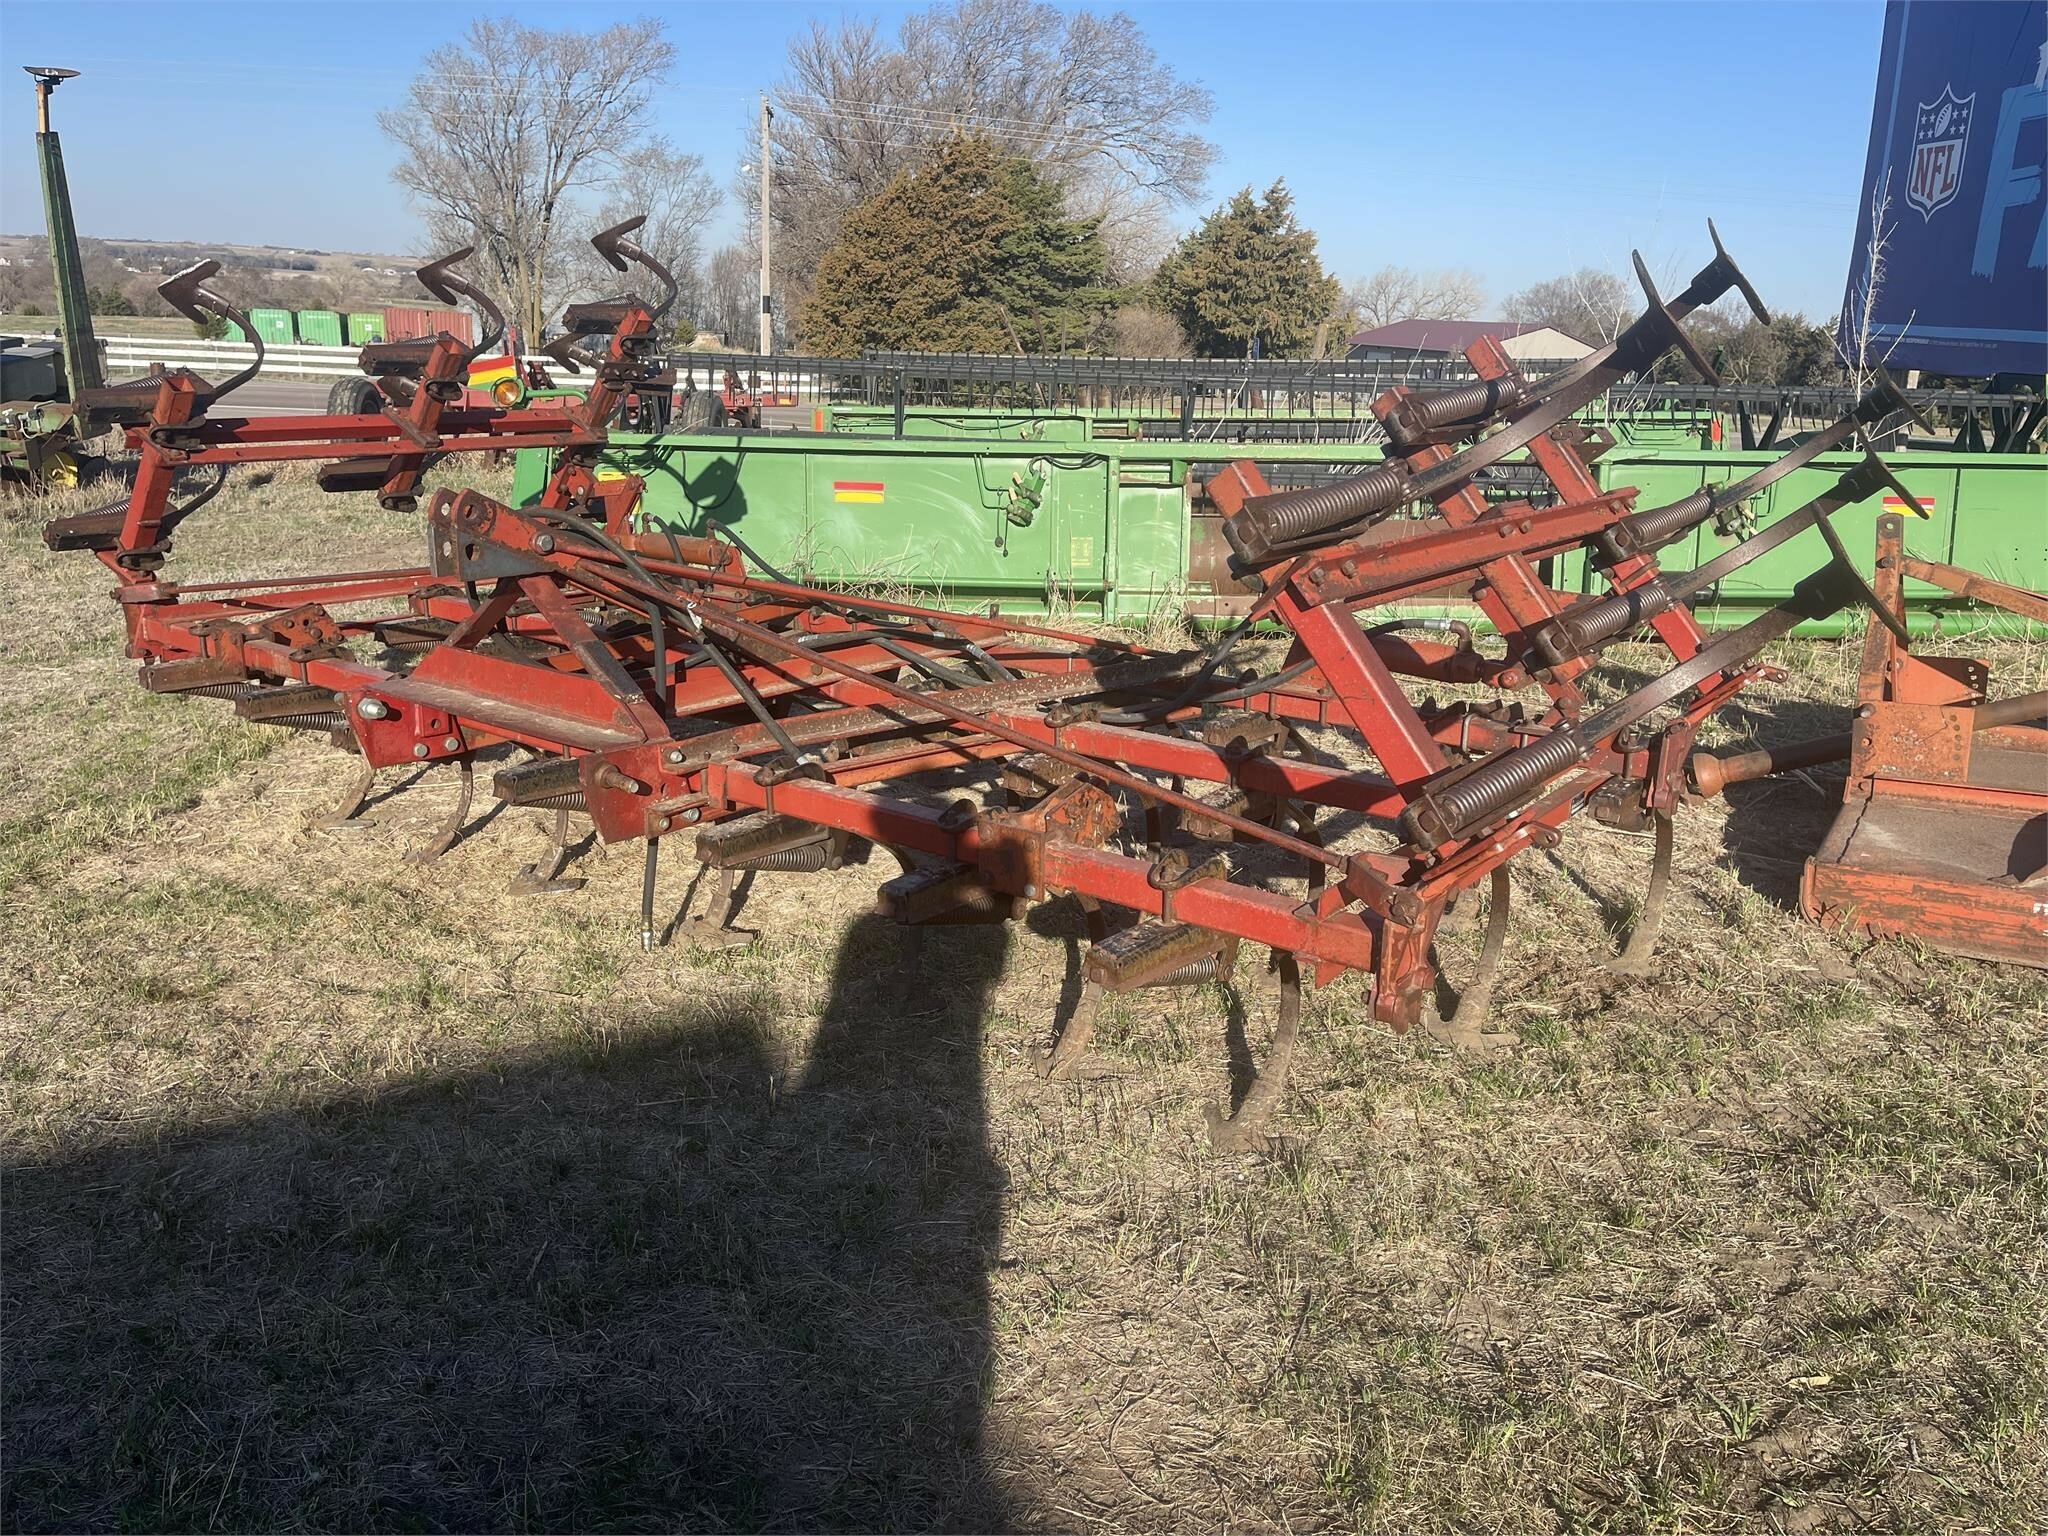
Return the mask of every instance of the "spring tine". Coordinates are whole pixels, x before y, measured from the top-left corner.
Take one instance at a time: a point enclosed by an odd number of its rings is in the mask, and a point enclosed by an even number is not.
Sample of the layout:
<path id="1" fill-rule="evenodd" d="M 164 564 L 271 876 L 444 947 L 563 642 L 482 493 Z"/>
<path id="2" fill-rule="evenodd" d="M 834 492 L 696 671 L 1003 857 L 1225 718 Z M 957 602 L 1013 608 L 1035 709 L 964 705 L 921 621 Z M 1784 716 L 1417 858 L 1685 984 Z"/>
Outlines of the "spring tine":
<path id="1" fill-rule="evenodd" d="M 582 877 L 563 878 L 562 873 L 570 858 L 569 813 L 568 807 L 557 807 L 552 819 L 549 840 L 549 852 L 545 862 L 536 861 L 523 866 L 508 887 L 508 894 L 520 896 L 569 892 L 581 889 L 588 882 Z"/>
<path id="2" fill-rule="evenodd" d="M 1226 1117 L 1214 1101 L 1204 1106 L 1204 1116 L 1212 1148 L 1226 1155 L 1250 1150 L 1264 1139 L 1265 1126 L 1284 1095 L 1298 1034 L 1302 1007 L 1300 967 L 1292 951 L 1273 951 L 1273 964 L 1279 975 L 1279 1010 L 1275 1029 L 1264 1068 L 1258 1073 L 1234 1115 Z"/>
<path id="3" fill-rule="evenodd" d="M 473 255 L 474 247 L 469 246 L 447 254 L 415 271 L 415 276 L 433 297 L 452 307 L 466 300 L 476 307 L 483 320 L 480 339 L 468 351 L 471 359 L 481 356 L 500 342 L 506 334 L 506 321 L 503 313 L 488 294 L 455 270 L 456 265 Z"/>
<path id="4" fill-rule="evenodd" d="M 468 816 L 474 793 L 474 766 L 469 758 L 459 760 L 460 786 L 457 804 L 437 834 L 427 842 L 407 852 L 404 857 L 407 862 L 423 865 L 437 861 L 458 841 Z"/>
<path id="5" fill-rule="evenodd" d="M 590 244 L 617 271 L 623 273 L 629 271 L 629 263 L 637 263 L 651 273 L 663 287 L 663 296 L 657 303 L 648 306 L 654 320 L 658 323 L 673 305 L 679 293 L 678 284 L 667 267 L 629 237 L 646 223 L 646 215 L 642 214 L 600 232 L 591 238 Z"/>
<path id="6" fill-rule="evenodd" d="M 1090 944 L 1100 944 L 1108 935 L 1107 921 L 1100 902 L 1095 898 L 1083 893 L 1075 893 L 1074 899 L 1083 912 L 1085 932 Z"/>
<path id="7" fill-rule="evenodd" d="M 1674 822 L 1670 814 L 1661 812 L 1654 815 L 1654 852 L 1645 898 L 1623 952 L 1608 962 L 1606 969 L 1614 975 L 1641 976 L 1654 972 L 1654 954 L 1666 908 L 1673 862 Z"/>
<path id="8" fill-rule="evenodd" d="M 1082 973 L 1082 989 L 1072 1018 L 1061 1028 L 1057 1020 L 1054 1044 L 1041 1050 L 1033 1064 L 1038 1075 L 1051 1081 L 1071 1076 L 1094 1034 L 1107 989 L 1086 977 L 1085 966 Z M 1101 944 L 1108 936 L 1108 924 L 1100 902 L 1085 893 L 1075 893 L 1073 899 L 1082 911 L 1085 934 L 1091 946 Z"/>
<path id="9" fill-rule="evenodd" d="M 209 258 L 173 275 L 158 287 L 159 296 L 200 327 L 217 317 L 233 322 L 252 346 L 256 356 L 248 366 L 206 391 L 206 406 L 211 406 L 256 376 L 262 370 L 266 350 L 261 334 L 243 311 L 206 283 L 220 272 L 220 262 Z"/>
<path id="10" fill-rule="evenodd" d="M 912 983 L 922 967 L 928 929 L 924 926 L 912 924 L 902 926 L 903 952 L 899 970 L 906 984 Z M 898 863 L 902 876 L 912 875 L 920 866 L 902 847 L 889 846 L 887 850 Z"/>
<path id="11" fill-rule="evenodd" d="M 327 832 L 346 830 L 360 830 L 368 824 L 355 819 L 365 803 L 374 785 L 378 770 L 374 765 L 365 762 L 359 766 L 357 778 L 334 809 L 325 813 L 316 813 L 308 818 L 308 829 Z"/>
<path id="12" fill-rule="evenodd" d="M 1072 1076 L 1094 1035 L 1105 998 L 1109 995 L 1106 989 L 1092 981 L 1084 981 L 1082 993 L 1077 1003 L 1074 1015 L 1058 1033 L 1052 1045 L 1043 1049 L 1033 1066 L 1038 1075 L 1048 1080 L 1058 1080 Z"/>
<path id="13" fill-rule="evenodd" d="M 1438 1043 L 1465 1048 L 1497 1048 L 1513 1043 L 1507 1035 L 1486 1032 L 1509 924 L 1512 888 L 1507 867 L 1503 864 L 1492 869 L 1489 886 L 1487 926 L 1472 979 L 1466 984 L 1448 1020 L 1437 1015 L 1426 1009 L 1420 1024 Z"/>
<path id="14" fill-rule="evenodd" d="M 759 930 L 735 927 L 731 924 L 740 900 L 736 892 L 736 881 L 741 878 L 751 878 L 751 872 L 728 866 L 720 867 L 704 863 L 704 869 L 716 868 L 717 882 L 711 902 L 702 917 L 687 917 L 677 925 L 677 930 L 699 947 L 708 950 L 719 950 L 744 946 L 759 936 Z"/>

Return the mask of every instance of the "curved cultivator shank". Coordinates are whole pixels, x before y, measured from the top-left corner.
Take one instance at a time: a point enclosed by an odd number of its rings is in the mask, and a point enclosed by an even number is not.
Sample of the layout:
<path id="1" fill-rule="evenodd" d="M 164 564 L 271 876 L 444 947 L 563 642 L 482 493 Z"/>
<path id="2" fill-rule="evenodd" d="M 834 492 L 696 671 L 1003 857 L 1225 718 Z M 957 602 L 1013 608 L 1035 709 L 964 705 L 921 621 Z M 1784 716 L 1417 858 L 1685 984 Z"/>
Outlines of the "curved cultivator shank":
<path id="1" fill-rule="evenodd" d="M 1208 648 L 1181 651 L 810 588 L 779 579 L 731 543 L 647 527 L 637 479 L 595 473 L 622 393 L 658 382 L 653 308 L 634 296 L 572 307 L 561 352 L 593 375 L 587 398 L 513 411 L 460 406 L 469 350 L 449 337 L 371 345 L 361 359 L 383 403 L 369 415 L 245 419 L 210 416 L 218 392 L 187 372 L 152 380 L 127 417 L 141 466 L 126 509 L 50 525 L 52 547 L 90 550 L 111 569 L 145 688 L 225 696 L 248 718 L 321 733 L 360 761 L 362 779 L 328 824 L 354 816 L 382 767 L 458 763 L 464 788 L 441 833 L 413 857 L 436 858 L 462 833 L 478 754 L 492 752 L 494 798 L 555 813 L 548 847 L 515 888 L 556 891 L 585 823 L 604 842 L 644 841 L 643 934 L 651 946 L 658 851 L 675 842 L 714 876 L 711 908 L 681 930 L 701 944 L 743 940 L 731 920 L 755 871 L 829 871 L 886 850 L 898 871 L 879 886 L 881 912 L 907 925 L 1003 922 L 1051 899 L 1079 903 L 1090 942 L 1082 1001 L 1043 1063 L 1048 1075 L 1073 1072 L 1108 994 L 1230 982 L 1244 944 L 1275 980 L 1277 1028 L 1264 1074 L 1234 1113 L 1209 1109 L 1217 1146 L 1250 1146 L 1281 1096 L 1305 986 L 1354 970 L 1372 978 L 1374 1015 L 1396 1030 L 1427 1022 L 1457 1041 L 1481 1040 L 1507 932 L 1510 863 L 1585 812 L 1657 835 L 1651 892 L 1622 964 L 1646 963 L 1670 870 L 1671 825 L 1700 723 L 1759 675 L 1756 652 L 1796 623 L 1866 598 L 1868 587 L 1837 557 L 1745 629 L 1709 641 L 1686 600 L 1795 532 L 1891 483 L 1873 458 L 1806 507 L 1691 573 L 1660 574 L 1654 551 L 1717 514 L 1729 497 L 1702 496 L 1648 512 L 1594 484 L 1572 415 L 1685 340 L 1679 317 L 1747 284 L 1716 240 L 1715 259 L 1667 306 L 1646 283 L 1648 310 L 1610 347 L 1552 379 L 1526 380 L 1491 339 L 1468 353 L 1482 385 L 1435 399 L 1392 390 L 1375 407 L 1395 445 L 1385 466 L 1337 486 L 1272 493 L 1252 463 L 1232 464 L 1206 488 L 1225 516 L 1252 617 Z M 422 568 L 183 587 L 166 579 L 174 477 L 186 468 L 315 459 L 329 488 L 373 490 L 388 509 L 415 511 L 428 458 L 518 447 L 554 449 L 558 463 L 537 504 L 513 508 L 473 490 L 438 490 L 423 507 L 428 557 Z M 1590 708 L 1582 684 L 1606 646 L 1648 627 L 1672 655 L 1669 671 L 1603 708 Z M 1484 951 L 1445 1019 L 1434 941 L 1448 907 L 1488 893 Z M 1373 621 L 1386 604 L 1452 587 L 1468 592 L 1502 638 L 1498 655 L 1481 654 L 1465 627 Z M 1524 446 L 1556 495 L 1551 505 L 1488 502 L 1474 476 Z M 1601 564 L 1609 593 L 1576 604 L 1545 583 L 1540 563 L 1582 548 Z M 674 289 L 625 224 L 597 237 L 605 259 Z M 1886 380 L 1826 442 L 1834 447 L 1903 404 Z M 421 272 L 433 292 L 487 302 L 455 269 L 460 252 Z M 1336 766 L 1303 735 L 1341 731 L 1370 766 Z M 1493 698 L 1416 702 L 1409 683 L 1493 690 Z M 1241 645 L 1263 633 L 1271 664 L 1242 661 Z M 188 273 L 179 299 L 210 302 Z"/>

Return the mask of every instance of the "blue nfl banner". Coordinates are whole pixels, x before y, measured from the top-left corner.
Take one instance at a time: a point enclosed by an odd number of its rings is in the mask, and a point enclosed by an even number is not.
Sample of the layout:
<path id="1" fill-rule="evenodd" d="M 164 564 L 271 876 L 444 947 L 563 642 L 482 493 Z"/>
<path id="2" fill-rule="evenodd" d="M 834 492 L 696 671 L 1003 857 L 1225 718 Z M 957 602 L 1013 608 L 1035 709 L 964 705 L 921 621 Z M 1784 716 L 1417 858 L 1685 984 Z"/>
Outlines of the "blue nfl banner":
<path id="1" fill-rule="evenodd" d="M 2031 0 L 1893 0 L 1887 9 L 1862 196 L 1838 345 L 1852 363 L 1863 352 L 1890 367 L 1969 376 L 2048 373 L 2048 17 L 2048 6 Z M 1884 248 L 1874 285 L 1871 262 L 1874 226 Z"/>

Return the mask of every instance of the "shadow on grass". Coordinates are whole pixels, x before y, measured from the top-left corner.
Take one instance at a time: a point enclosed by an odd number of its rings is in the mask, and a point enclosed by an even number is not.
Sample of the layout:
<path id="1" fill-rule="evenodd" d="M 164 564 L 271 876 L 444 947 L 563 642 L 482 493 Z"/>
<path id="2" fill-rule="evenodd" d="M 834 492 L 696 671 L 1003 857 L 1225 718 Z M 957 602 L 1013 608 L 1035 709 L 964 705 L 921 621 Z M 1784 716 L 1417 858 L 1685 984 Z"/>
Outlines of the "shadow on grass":
<path id="1" fill-rule="evenodd" d="M 1782 910 L 1796 911 L 1804 861 L 1818 849 L 1841 806 L 1842 771 L 1830 764 L 1805 772 L 1733 785 L 1724 792 L 1728 810 L 1723 836 L 1726 863 L 1739 882 Z M 1848 709 L 1842 702 L 1801 697 L 1788 686 L 1739 692 L 1718 711 L 1718 719 L 1731 737 L 1710 750 L 1726 755 L 1791 744 L 1839 732 L 1846 728 Z M 1654 680 L 1654 672 L 1609 663 L 1605 671 L 1619 690 L 1635 690 Z M 1610 927 L 1620 922 L 1622 911 L 1589 889 Z M 1567 868 L 1567 875 L 1582 886 L 1584 882 Z"/>
<path id="2" fill-rule="evenodd" d="M 1818 850 L 1841 807 L 1843 772 L 1838 765 L 1830 764 L 1796 773 L 1731 785 L 1723 793 L 1729 811 L 1722 830 L 1726 863 L 1740 883 L 1785 912 L 1798 912 L 1800 883 L 1805 861 Z M 1714 749 L 1722 755 L 1790 745 L 1843 731 L 1847 725 L 1848 708 L 1835 702 L 1776 697 L 1765 710 L 1739 696 L 1723 714 L 1740 734 L 1735 740 Z"/>
<path id="3" fill-rule="evenodd" d="M 780 1079 L 769 1021 L 753 1011 L 680 1005 L 661 1016 L 565 1026 L 562 1046 L 479 1072 L 315 1102 L 231 1126 L 153 1127 L 60 1164 L 14 1165 L 5 1174 L 5 1529 L 1002 1528 L 1006 1518 L 981 1461 L 982 1401 L 990 1347 L 986 1276 L 999 1242 L 1000 1175 L 987 1146 L 978 1036 L 1007 937 L 995 928 L 933 932 L 920 959 L 900 930 L 869 917 L 845 937 L 815 1047 L 795 1082 Z"/>

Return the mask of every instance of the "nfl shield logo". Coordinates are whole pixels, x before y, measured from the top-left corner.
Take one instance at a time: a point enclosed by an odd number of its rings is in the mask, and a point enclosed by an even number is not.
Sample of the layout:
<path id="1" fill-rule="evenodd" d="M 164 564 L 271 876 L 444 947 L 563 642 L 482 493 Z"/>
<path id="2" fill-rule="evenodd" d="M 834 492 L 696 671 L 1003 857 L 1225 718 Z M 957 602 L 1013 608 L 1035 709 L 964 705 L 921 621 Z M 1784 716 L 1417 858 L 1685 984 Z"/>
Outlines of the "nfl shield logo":
<path id="1" fill-rule="evenodd" d="M 1922 213 L 1924 220 L 1954 199 L 1959 188 L 1976 93 L 1959 100 L 1948 85 L 1937 100 L 1918 104 L 1906 194 L 1908 203 Z"/>

